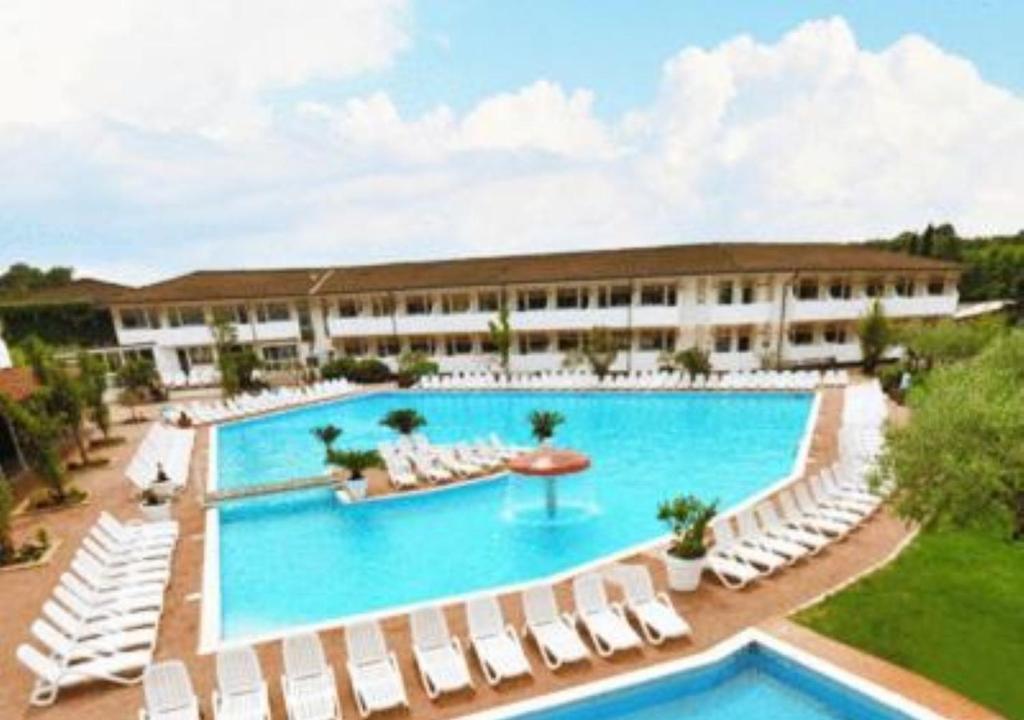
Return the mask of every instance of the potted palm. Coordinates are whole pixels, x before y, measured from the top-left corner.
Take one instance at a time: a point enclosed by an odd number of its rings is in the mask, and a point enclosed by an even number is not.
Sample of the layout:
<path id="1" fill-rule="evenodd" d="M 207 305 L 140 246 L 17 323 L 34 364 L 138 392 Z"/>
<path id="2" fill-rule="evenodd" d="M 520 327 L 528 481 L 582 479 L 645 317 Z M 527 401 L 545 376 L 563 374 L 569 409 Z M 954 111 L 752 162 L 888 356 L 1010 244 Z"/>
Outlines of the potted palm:
<path id="1" fill-rule="evenodd" d="M 717 502 L 706 503 L 696 496 L 688 495 L 661 503 L 658 508 L 657 518 L 670 527 L 673 538 L 664 555 L 669 586 L 672 590 L 684 592 L 694 591 L 698 587 L 704 566 L 707 549 L 704 540 L 707 525 L 717 512 Z"/>
<path id="2" fill-rule="evenodd" d="M 330 449 L 327 453 L 327 460 L 329 464 L 349 471 L 349 476 L 345 482 L 349 495 L 355 500 L 360 500 L 366 497 L 367 491 L 367 480 L 363 474 L 365 470 L 372 468 L 379 468 L 383 466 L 382 458 L 376 450 L 336 450 Z"/>
<path id="3" fill-rule="evenodd" d="M 312 428 L 311 433 L 324 446 L 325 462 L 330 465 L 327 457 L 333 449 L 333 445 L 342 434 L 342 429 L 332 424 L 327 424 Z"/>
<path id="4" fill-rule="evenodd" d="M 380 425 L 387 427 L 403 435 L 409 435 L 427 424 L 426 418 L 413 408 L 401 408 L 389 411 L 380 421 Z"/>
<path id="5" fill-rule="evenodd" d="M 158 490 L 151 487 L 142 492 L 139 508 L 141 514 L 145 520 L 151 522 L 166 521 L 171 519 L 171 500 L 168 495 Z"/>
<path id="6" fill-rule="evenodd" d="M 556 411 L 547 411 L 535 410 L 529 416 L 529 420 L 531 427 L 531 433 L 540 445 L 547 445 L 554 434 L 557 427 L 565 422 L 565 417 L 560 413 Z"/>

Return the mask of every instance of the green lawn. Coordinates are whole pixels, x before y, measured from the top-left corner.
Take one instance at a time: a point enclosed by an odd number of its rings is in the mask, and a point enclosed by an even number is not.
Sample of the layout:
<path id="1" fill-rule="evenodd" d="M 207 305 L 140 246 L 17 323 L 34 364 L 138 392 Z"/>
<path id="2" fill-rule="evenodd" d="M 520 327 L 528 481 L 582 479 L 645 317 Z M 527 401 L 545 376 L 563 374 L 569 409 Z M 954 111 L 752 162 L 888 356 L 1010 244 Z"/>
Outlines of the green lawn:
<path id="1" fill-rule="evenodd" d="M 795 619 L 808 627 L 935 680 L 1010 718 L 1024 719 L 1024 546 L 979 533 L 948 532 L 921 535 L 895 562 L 830 599 L 797 615 Z"/>

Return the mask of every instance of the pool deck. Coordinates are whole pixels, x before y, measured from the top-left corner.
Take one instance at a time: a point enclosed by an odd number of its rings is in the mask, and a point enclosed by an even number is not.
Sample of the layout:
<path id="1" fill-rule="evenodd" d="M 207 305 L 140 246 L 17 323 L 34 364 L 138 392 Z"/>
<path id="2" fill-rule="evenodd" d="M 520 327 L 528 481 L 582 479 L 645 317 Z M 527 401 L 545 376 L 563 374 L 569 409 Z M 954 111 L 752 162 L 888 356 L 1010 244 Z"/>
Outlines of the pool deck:
<path id="1" fill-rule="evenodd" d="M 884 511 L 848 539 L 814 558 L 739 593 L 723 588 L 708 575 L 697 593 L 672 596 L 673 602 L 694 628 L 693 640 L 675 642 L 610 659 L 593 657 L 589 662 L 554 673 L 547 670 L 532 645 L 526 644 L 535 677 L 493 689 L 487 685 L 471 657 L 475 690 L 432 703 L 421 689 L 409 649 L 410 633 L 406 618 L 392 617 L 383 622 L 391 648 L 397 652 L 413 711 L 383 714 L 378 717 L 451 718 L 589 682 L 703 650 L 747 627 L 756 626 L 950 717 L 967 719 L 1000 717 L 935 683 L 785 621 L 793 610 L 889 558 L 911 532 L 904 524 Z M 110 720 L 134 717 L 142 702 L 141 689 L 98 683 L 63 692 L 52 708 L 29 708 L 27 703 L 32 677 L 14 658 L 14 646 L 29 639 L 28 628 L 102 508 L 124 518 L 138 515 L 123 471 L 147 425 L 117 425 L 116 429 L 128 442 L 104 451 L 112 460 L 109 466 L 85 472 L 77 482 L 93 494 L 90 505 L 52 515 L 16 521 L 16 536 L 42 524 L 64 540 L 50 565 L 37 569 L 0 575 L 0 595 L 4 600 L 4 612 L 0 614 L 0 715 L 4 718 L 44 718 L 48 720 Z M 174 510 L 182 528 L 156 657 L 185 659 L 206 717 L 212 717 L 209 695 L 214 685 L 213 656 L 197 656 L 203 552 L 203 517 L 200 501 L 204 489 L 208 432 L 202 429 L 198 439 L 189 488 Z M 834 456 L 842 399 L 841 391 L 825 390 L 807 469 L 809 473 Z M 338 677 L 344 718 L 358 717 L 344 669 L 342 630 L 327 630 L 320 635 Z M 278 642 L 256 647 L 270 690 L 272 717 L 285 718 L 280 686 L 281 659 Z M 523 620 L 517 597 L 501 598 L 507 619 L 517 627 Z M 466 626 L 461 608 L 446 608 L 452 631 L 465 638 Z M 665 586 L 660 561 L 641 555 L 631 560 L 649 565 L 659 586 Z M 556 589 L 564 609 L 571 608 L 569 586 L 564 582 Z M 378 492 L 387 484 L 380 475 L 371 478 L 371 492 Z"/>

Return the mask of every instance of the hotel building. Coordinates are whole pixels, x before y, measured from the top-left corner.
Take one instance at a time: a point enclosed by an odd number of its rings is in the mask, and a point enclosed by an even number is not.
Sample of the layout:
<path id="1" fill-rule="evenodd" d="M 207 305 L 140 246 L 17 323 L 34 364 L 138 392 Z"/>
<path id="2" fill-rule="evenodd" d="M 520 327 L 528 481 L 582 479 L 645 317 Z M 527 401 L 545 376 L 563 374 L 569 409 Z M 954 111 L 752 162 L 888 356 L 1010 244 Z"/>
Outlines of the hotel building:
<path id="1" fill-rule="evenodd" d="M 747 243 L 689 245 L 377 265 L 276 270 L 200 271 L 122 292 L 108 302 L 121 351 L 151 354 L 163 376 L 214 362 L 211 322 L 224 318 L 235 326 L 239 343 L 251 345 L 270 365 L 321 362 L 340 355 L 378 357 L 393 365 L 402 351 L 417 350 L 434 357 L 444 372 L 489 370 L 496 366 L 487 324 L 507 302 L 515 340 L 511 363 L 513 371 L 556 370 L 589 329 L 598 325 L 612 330 L 622 343 L 615 369 L 652 369 L 662 353 L 695 346 L 708 350 L 716 370 L 754 369 L 766 364 L 792 366 L 855 363 L 861 358 L 855 324 L 876 300 L 893 320 L 951 317 L 957 308 L 959 265 L 856 245 Z"/>

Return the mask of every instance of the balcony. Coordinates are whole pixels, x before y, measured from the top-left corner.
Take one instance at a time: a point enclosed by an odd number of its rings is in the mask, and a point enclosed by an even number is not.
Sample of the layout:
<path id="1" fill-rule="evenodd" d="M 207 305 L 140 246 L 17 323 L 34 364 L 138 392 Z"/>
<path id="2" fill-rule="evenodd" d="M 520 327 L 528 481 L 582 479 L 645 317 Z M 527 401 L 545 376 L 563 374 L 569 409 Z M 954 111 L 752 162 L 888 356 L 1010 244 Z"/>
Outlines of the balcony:
<path id="1" fill-rule="evenodd" d="M 378 336 L 391 335 L 394 329 L 391 316 L 360 316 L 358 317 L 332 317 L 328 319 L 328 326 L 329 334 L 333 337 L 368 336 Z"/>
<path id="2" fill-rule="evenodd" d="M 835 299 L 813 300 L 801 300 L 790 298 L 787 310 L 789 319 L 793 321 L 817 321 L 850 320 L 857 319 L 866 313 L 872 301 L 870 298 L 861 297 L 843 300 Z"/>
<path id="3" fill-rule="evenodd" d="M 955 294 L 942 295 L 905 297 L 894 297 L 886 298 L 883 302 L 884 311 L 891 317 L 904 317 L 942 315 L 952 315 L 956 309 L 959 297 Z"/>
<path id="4" fill-rule="evenodd" d="M 160 346 L 186 346 L 209 345 L 213 343 L 213 338 L 210 328 L 205 325 L 195 325 L 193 326 L 131 329 L 117 329 L 119 344 L 124 345 L 131 345 L 152 344 Z"/>
<path id="5" fill-rule="evenodd" d="M 756 303 L 742 304 L 738 303 L 730 304 L 717 304 L 709 306 L 707 313 L 708 323 L 719 325 L 750 325 L 770 323 L 774 320 L 777 309 L 773 302 L 758 302 Z"/>
<path id="6" fill-rule="evenodd" d="M 808 345 L 786 345 L 783 352 L 783 361 L 796 364 L 825 364 L 833 362 L 844 363 L 851 363 L 858 362 L 861 357 L 859 345 L 855 343 L 836 344 L 824 343 L 815 343 Z"/>
<path id="7" fill-rule="evenodd" d="M 675 305 L 663 306 L 651 305 L 633 307 L 632 320 L 632 326 L 640 328 L 646 328 L 678 327 L 680 323 L 680 308 Z"/>
<path id="8" fill-rule="evenodd" d="M 468 312 L 464 313 L 417 315 L 401 315 L 396 317 L 396 323 L 399 334 L 406 335 L 426 334 L 479 333 L 488 333 L 488 321 L 494 319 L 496 313 L 486 312 Z"/>
<path id="9" fill-rule="evenodd" d="M 510 313 L 510 323 L 514 331 L 551 330 L 585 330 L 597 326 L 616 328 L 628 328 L 630 307 L 616 307 L 615 308 L 561 309 L 552 309 Z"/>
<path id="10" fill-rule="evenodd" d="M 255 341 L 297 340 L 300 336 L 299 324 L 297 320 L 288 320 L 286 321 L 278 321 L 238 326 L 239 339 L 243 341 L 243 329 Z"/>

